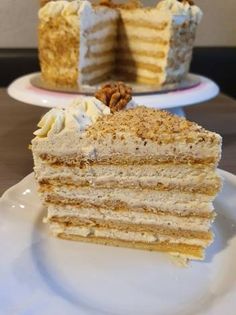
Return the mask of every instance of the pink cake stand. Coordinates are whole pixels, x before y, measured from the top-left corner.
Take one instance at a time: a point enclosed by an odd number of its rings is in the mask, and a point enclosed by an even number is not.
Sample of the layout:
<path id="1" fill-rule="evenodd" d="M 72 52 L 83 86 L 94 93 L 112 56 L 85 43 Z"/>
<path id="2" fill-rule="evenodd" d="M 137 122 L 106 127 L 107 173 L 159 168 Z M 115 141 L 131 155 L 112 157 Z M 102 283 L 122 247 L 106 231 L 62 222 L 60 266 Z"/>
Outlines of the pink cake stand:
<path id="1" fill-rule="evenodd" d="M 142 95 L 134 95 L 133 99 L 138 104 L 144 104 L 149 107 L 162 109 L 166 109 L 181 116 L 184 116 L 184 112 L 183 107 L 193 105 L 204 102 L 217 96 L 219 92 L 219 88 L 215 82 L 205 77 L 191 74 L 191 75 L 200 80 L 200 83 L 196 86 L 187 89 L 168 92 L 166 93 L 153 93 Z M 79 96 L 83 97 L 83 95 L 79 95 L 75 93 L 67 93 L 52 91 L 50 91 L 36 87 L 31 84 L 31 78 L 38 73 L 33 73 L 21 77 L 12 82 L 8 88 L 8 94 L 13 98 L 19 101 L 32 105 L 51 108 L 51 107 L 64 108 L 75 98 Z"/>

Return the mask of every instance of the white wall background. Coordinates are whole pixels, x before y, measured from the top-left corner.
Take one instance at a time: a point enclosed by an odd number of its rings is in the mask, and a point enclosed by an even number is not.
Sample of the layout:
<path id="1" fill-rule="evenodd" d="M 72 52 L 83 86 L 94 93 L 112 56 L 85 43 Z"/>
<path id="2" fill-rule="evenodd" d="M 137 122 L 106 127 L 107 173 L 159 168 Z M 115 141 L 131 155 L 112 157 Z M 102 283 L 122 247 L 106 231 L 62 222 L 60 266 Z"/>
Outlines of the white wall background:
<path id="1" fill-rule="evenodd" d="M 39 5 L 39 0 L 0 0 L 0 48 L 32 48 L 37 46 L 37 13 Z M 236 0 L 194 0 L 204 11 L 204 18 L 199 28 L 196 45 L 201 46 L 236 46 Z M 150 4 L 156 3 L 156 0 L 143 0 L 145 4 Z"/>

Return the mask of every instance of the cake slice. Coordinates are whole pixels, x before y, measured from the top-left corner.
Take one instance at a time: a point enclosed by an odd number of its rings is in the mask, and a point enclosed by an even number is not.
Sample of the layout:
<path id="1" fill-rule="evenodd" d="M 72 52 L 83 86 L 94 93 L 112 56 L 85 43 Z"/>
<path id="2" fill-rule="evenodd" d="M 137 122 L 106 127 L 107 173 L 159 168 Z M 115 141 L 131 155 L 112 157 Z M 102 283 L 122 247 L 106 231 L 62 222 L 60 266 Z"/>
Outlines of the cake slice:
<path id="1" fill-rule="evenodd" d="M 36 137 L 32 141 L 35 174 L 41 197 L 48 210 L 46 220 L 53 234 L 61 238 L 103 244 L 161 251 L 191 259 L 203 259 L 206 247 L 214 240 L 211 228 L 215 215 L 212 203 L 221 186 L 221 181 L 215 170 L 221 155 L 221 138 L 218 134 L 208 131 L 193 123 L 164 111 L 142 107 L 117 111 L 110 113 L 110 108 L 94 97 L 77 101 L 66 109 L 53 109 L 46 114 L 39 123 L 40 129 L 35 133 Z"/>

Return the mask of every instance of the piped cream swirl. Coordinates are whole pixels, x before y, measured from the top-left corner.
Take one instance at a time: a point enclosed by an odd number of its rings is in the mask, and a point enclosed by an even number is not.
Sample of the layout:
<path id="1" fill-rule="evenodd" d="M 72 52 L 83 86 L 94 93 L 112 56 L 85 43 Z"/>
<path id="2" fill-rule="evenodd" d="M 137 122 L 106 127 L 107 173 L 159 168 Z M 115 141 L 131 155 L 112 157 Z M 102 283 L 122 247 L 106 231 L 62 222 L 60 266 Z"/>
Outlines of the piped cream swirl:
<path id="1" fill-rule="evenodd" d="M 91 8 L 92 6 L 90 2 L 86 0 L 81 0 L 67 1 L 61 0 L 59 1 L 53 1 L 49 2 L 45 5 L 39 10 L 39 19 L 43 22 L 48 22 L 50 18 L 54 18 L 58 16 L 62 16 L 66 17 L 74 15 L 78 15 L 85 7 L 87 7 Z"/>
<path id="2" fill-rule="evenodd" d="M 99 117 L 103 115 L 110 114 L 110 108 L 105 105 L 97 99 L 93 97 L 89 98 L 79 98 L 73 101 L 73 103 L 69 105 L 67 109 L 52 109 L 44 115 L 38 124 L 39 129 L 34 132 L 34 136 L 42 138 L 49 137 L 53 135 L 58 134 L 63 131 L 70 130 L 75 130 L 79 132 L 83 132 L 86 128 L 88 126 L 94 123 Z"/>

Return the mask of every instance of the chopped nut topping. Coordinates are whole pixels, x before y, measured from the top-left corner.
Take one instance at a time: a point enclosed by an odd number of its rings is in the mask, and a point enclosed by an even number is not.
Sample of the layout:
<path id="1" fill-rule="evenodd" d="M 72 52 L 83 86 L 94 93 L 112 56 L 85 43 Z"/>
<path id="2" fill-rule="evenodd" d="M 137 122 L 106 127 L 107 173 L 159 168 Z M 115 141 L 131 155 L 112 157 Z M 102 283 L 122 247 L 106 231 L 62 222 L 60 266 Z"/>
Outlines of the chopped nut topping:
<path id="1" fill-rule="evenodd" d="M 128 103 L 132 98 L 132 88 L 126 85 L 122 82 L 115 82 L 113 83 L 108 83 L 104 85 L 95 93 L 95 97 L 109 107 L 112 113 L 123 109 Z"/>

